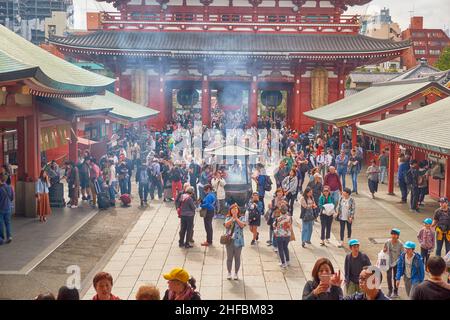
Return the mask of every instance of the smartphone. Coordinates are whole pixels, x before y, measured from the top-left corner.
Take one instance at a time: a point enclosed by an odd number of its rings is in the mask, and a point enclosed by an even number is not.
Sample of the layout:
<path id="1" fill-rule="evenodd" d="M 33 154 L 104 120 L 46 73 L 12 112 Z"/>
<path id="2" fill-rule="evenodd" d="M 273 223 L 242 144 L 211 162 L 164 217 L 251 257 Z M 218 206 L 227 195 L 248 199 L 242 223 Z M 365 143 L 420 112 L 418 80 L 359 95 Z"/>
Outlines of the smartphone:
<path id="1" fill-rule="evenodd" d="M 328 284 L 330 283 L 331 275 L 319 275 L 319 278 L 320 282 L 325 283 L 323 284 Z"/>

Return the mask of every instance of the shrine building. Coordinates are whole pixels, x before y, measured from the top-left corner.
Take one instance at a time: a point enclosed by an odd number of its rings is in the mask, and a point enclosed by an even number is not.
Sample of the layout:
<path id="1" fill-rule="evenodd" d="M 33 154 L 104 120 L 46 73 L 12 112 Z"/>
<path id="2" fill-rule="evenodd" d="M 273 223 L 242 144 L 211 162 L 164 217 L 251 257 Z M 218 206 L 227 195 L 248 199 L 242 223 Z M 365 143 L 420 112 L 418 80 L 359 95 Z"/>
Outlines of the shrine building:
<path id="1" fill-rule="evenodd" d="M 365 5 L 371 0 L 332 0 L 326 1 L 282 0 L 105 0 L 113 3 L 119 12 L 88 13 L 88 33 L 72 33 L 66 37 L 51 36 L 50 41 L 62 54 L 81 60 L 99 62 L 116 74 L 115 93 L 125 98 L 160 111 L 158 116 L 147 122 L 160 129 L 170 122 L 175 112 L 187 109 L 201 115 L 202 124 L 210 125 L 213 108 L 219 108 L 230 112 L 239 111 L 247 118 L 249 126 L 255 126 L 262 108 L 259 103 L 262 97 L 266 97 L 263 102 L 268 109 L 276 109 L 283 99 L 286 109 L 285 116 L 289 126 L 306 132 L 315 122 L 302 113 L 334 102 L 344 97 L 346 78 L 351 71 L 360 66 L 380 63 L 398 57 L 410 46 L 410 42 L 397 42 L 372 38 L 358 34 L 360 26 L 357 16 L 344 15 L 348 6 Z"/>

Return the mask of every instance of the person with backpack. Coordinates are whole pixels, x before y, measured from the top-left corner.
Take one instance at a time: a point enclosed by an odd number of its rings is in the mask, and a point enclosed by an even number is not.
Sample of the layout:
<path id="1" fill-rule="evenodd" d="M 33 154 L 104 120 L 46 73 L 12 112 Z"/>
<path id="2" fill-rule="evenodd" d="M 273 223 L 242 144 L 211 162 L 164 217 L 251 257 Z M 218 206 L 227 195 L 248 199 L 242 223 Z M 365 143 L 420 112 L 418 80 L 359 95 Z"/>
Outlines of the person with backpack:
<path id="1" fill-rule="evenodd" d="M 285 197 L 288 203 L 289 207 L 289 215 L 293 216 L 293 211 L 295 199 L 297 198 L 298 184 L 298 179 L 297 174 L 295 169 L 291 169 L 288 176 L 284 179 L 282 183 L 282 187 L 285 193 Z"/>
<path id="2" fill-rule="evenodd" d="M 419 176 L 418 163 L 415 159 L 411 161 L 409 170 L 406 174 L 406 181 L 408 186 L 411 191 L 410 204 L 410 211 L 420 212 L 419 211 L 419 206 L 418 208 L 419 198 Z"/>
<path id="3" fill-rule="evenodd" d="M 274 170 L 274 176 L 276 184 L 277 189 L 282 187 L 282 183 L 284 179 L 287 175 L 288 177 L 288 171 L 286 165 L 287 164 L 283 161 L 280 161 L 280 163 L 278 167 Z"/>
<path id="4" fill-rule="evenodd" d="M 216 195 L 213 191 L 213 189 L 211 185 L 208 184 L 204 186 L 204 191 L 206 195 L 202 200 L 202 202 L 200 206 L 202 209 L 206 209 L 206 214 L 204 217 L 204 225 L 207 239 L 201 246 L 207 246 L 212 245 L 213 237 L 213 232 L 212 221 L 214 216 L 217 200 Z"/>
<path id="5" fill-rule="evenodd" d="M 406 175 L 409 170 L 410 166 L 409 161 L 405 156 L 405 155 L 401 154 L 398 160 L 398 171 L 397 175 L 398 179 L 398 184 L 401 191 L 401 199 L 400 203 L 407 203 L 408 187 L 406 180 Z"/>
<path id="6" fill-rule="evenodd" d="M 425 273 L 425 269 L 424 265 L 423 260 L 420 254 L 414 251 L 416 247 L 415 243 L 411 241 L 407 241 L 404 245 L 405 251 L 400 256 L 398 262 L 397 273 L 396 277 L 397 287 L 399 287 L 401 278 L 403 277 L 406 291 L 408 298 L 414 294 L 414 290 L 418 285 L 424 281 Z"/>
<path id="7" fill-rule="evenodd" d="M 428 162 L 426 160 L 419 162 L 419 170 L 418 183 L 419 193 L 418 202 L 418 206 L 424 206 L 424 201 L 425 197 L 429 192 L 428 184 L 428 180 L 430 176 L 430 171 L 428 166 Z"/>
<path id="8" fill-rule="evenodd" d="M 196 207 L 193 196 L 194 192 L 193 188 L 191 186 L 187 188 L 185 193 L 181 195 L 178 212 L 180 212 L 180 220 L 181 225 L 180 228 L 180 234 L 179 245 L 180 247 L 191 248 L 193 247 L 189 242 L 190 239 L 192 239 L 193 229 L 194 220 Z"/>
<path id="9" fill-rule="evenodd" d="M 142 163 L 140 159 L 136 159 L 136 168 L 137 166 L 136 175 L 136 183 L 138 183 L 138 187 L 141 207 L 146 206 L 148 205 L 147 200 L 149 191 L 149 187 L 150 179 L 149 169 L 146 164 L 147 163 Z"/>
<path id="10" fill-rule="evenodd" d="M 264 212 L 263 209 L 263 205 L 259 198 L 258 192 L 253 192 L 252 197 L 249 202 L 247 206 L 247 210 L 246 214 L 247 214 L 246 220 L 248 223 L 250 231 L 253 236 L 251 243 L 251 245 L 255 245 L 257 240 L 259 240 L 259 234 L 258 230 L 257 230 L 261 223 L 261 216 Z"/>
<path id="11" fill-rule="evenodd" d="M 169 173 L 172 184 L 172 194 L 174 201 L 177 197 L 179 191 L 180 193 L 182 189 L 182 173 L 178 162 L 176 162 L 174 166 L 171 168 L 170 173 Z"/>
<path id="12" fill-rule="evenodd" d="M 258 171 L 256 179 L 257 185 L 257 191 L 259 195 L 259 199 L 262 203 L 262 212 L 266 211 L 265 210 L 265 204 L 264 199 L 266 190 L 267 191 L 271 191 L 272 189 L 272 182 L 270 178 L 266 173 L 264 166 L 262 164 L 258 164 L 257 167 L 258 167 Z"/>
<path id="13" fill-rule="evenodd" d="M 163 184 L 162 180 L 161 167 L 159 162 L 157 158 L 153 158 L 148 167 L 149 167 L 149 174 L 150 184 L 149 191 L 151 200 L 154 200 L 155 192 L 155 188 L 157 188 L 158 195 L 158 199 L 161 200 L 163 196 Z"/>
<path id="14" fill-rule="evenodd" d="M 433 222 L 430 228 L 435 228 L 436 232 L 436 255 L 441 257 L 442 250 L 445 243 L 445 248 L 444 255 L 450 253 L 450 211 L 448 203 L 449 202 L 447 197 L 443 197 L 439 199 L 440 206 L 434 213 Z"/>

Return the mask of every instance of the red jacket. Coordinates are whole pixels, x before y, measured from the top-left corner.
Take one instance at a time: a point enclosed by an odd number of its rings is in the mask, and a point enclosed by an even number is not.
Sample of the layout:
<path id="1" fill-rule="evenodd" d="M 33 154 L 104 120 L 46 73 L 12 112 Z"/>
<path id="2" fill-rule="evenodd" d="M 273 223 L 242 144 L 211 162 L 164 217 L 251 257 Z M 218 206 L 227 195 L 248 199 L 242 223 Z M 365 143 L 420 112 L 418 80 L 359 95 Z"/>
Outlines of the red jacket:
<path id="1" fill-rule="evenodd" d="M 324 186 L 327 185 L 330 187 L 330 191 L 335 191 L 339 190 L 342 191 L 342 186 L 341 182 L 337 173 L 330 174 L 332 173 L 328 173 L 325 175 L 324 182 Z"/>

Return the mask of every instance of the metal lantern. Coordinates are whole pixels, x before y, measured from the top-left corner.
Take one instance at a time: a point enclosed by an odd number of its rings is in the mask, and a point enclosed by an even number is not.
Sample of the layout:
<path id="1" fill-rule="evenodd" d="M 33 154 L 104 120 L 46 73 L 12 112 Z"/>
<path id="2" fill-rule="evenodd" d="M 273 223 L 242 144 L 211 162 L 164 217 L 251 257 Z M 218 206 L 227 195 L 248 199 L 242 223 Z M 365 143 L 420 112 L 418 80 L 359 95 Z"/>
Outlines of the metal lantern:
<path id="1" fill-rule="evenodd" d="M 199 99 L 199 94 L 197 90 L 193 89 L 180 89 L 177 94 L 177 101 L 181 106 L 186 107 L 192 107 L 198 103 Z"/>

